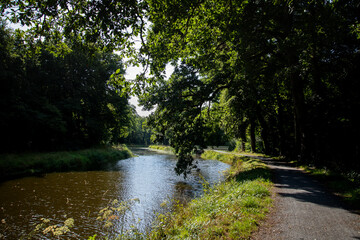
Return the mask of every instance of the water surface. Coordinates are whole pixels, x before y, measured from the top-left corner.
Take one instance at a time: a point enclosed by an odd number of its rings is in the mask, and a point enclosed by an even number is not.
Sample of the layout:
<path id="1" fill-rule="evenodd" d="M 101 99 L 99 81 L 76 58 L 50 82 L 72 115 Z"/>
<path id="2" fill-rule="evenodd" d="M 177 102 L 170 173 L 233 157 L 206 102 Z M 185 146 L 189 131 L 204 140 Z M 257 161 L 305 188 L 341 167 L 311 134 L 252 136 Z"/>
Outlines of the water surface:
<path id="1" fill-rule="evenodd" d="M 107 206 L 115 199 L 124 201 L 135 198 L 140 199 L 133 206 L 126 216 L 125 222 L 116 221 L 117 225 L 112 229 L 113 233 L 120 232 L 124 225 L 127 229 L 131 224 L 135 224 L 140 230 L 145 231 L 151 224 L 154 218 L 154 213 L 164 211 L 160 205 L 170 199 L 174 199 L 185 202 L 202 194 L 203 188 L 201 174 L 211 185 L 223 179 L 222 172 L 227 169 L 228 165 L 218 161 L 206 160 L 198 160 L 199 171 L 194 171 L 185 179 L 181 176 L 177 176 L 174 171 L 176 160 L 172 155 L 162 154 L 144 149 L 139 148 L 131 150 L 139 156 L 119 161 L 105 170 L 99 171 L 56 173 L 47 174 L 41 177 L 28 177 L 0 183 L 0 234 L 0 238 L 11 239 L 16 239 L 32 231 L 35 225 L 39 223 L 41 218 L 49 218 L 52 224 L 58 224 L 71 217 L 75 220 L 72 238 L 86 238 L 95 234 L 101 235 L 107 231 L 101 222 L 96 220 L 101 209 Z M 37 238 L 47 238 L 38 235 Z M 137 222 L 138 218 L 142 220 Z"/>

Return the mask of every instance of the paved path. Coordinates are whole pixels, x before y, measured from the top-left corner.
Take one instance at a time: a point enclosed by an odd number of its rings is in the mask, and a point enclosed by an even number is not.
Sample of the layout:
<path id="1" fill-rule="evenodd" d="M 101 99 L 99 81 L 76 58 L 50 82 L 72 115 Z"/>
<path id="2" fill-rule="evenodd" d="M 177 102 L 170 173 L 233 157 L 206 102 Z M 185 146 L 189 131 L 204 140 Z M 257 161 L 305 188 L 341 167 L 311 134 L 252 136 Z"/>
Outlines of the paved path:
<path id="1" fill-rule="evenodd" d="M 335 240 L 360 239 L 360 215 L 356 214 L 344 209 L 338 199 L 326 191 L 319 183 L 297 168 L 286 166 L 286 164 L 259 157 L 255 157 L 266 162 L 270 168 L 274 171 L 275 177 L 275 196 L 274 207 L 269 215 L 268 219 L 261 225 L 258 232 L 252 235 L 252 239 L 257 240 L 293 240 L 297 239 L 310 240 Z M 238 154 L 240 155 L 253 157 L 245 154 Z M 222 152 L 227 153 L 224 151 L 217 151 Z"/>
<path id="2" fill-rule="evenodd" d="M 289 167 L 282 164 L 269 160 L 265 160 L 274 171 L 275 175 L 275 206 L 267 221 L 260 228 L 259 232 L 254 234 L 253 239 L 307 239 L 316 240 L 324 239 L 329 240 L 356 239 L 360 239 L 360 216 L 344 209 L 338 200 L 331 194 L 327 193 L 319 183 L 297 168 Z"/>

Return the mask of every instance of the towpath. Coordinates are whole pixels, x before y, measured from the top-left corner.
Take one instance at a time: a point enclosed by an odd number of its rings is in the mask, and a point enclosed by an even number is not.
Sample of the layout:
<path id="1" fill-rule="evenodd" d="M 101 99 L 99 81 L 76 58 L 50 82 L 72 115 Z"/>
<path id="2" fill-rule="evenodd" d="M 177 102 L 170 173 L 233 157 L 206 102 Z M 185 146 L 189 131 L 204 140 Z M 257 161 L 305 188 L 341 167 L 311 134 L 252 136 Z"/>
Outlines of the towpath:
<path id="1" fill-rule="evenodd" d="M 261 240 L 271 239 L 278 240 L 282 239 L 291 240 L 295 239 L 314 240 L 326 239 L 327 240 L 360 239 L 360 216 L 350 211 L 346 210 L 337 198 L 325 190 L 321 184 L 299 169 L 287 166 L 283 163 L 274 161 L 265 158 L 257 157 L 265 161 L 274 172 L 275 178 L 275 196 L 274 207 L 269 215 L 268 219 L 260 226 L 259 231 L 253 234 L 252 239 Z"/>

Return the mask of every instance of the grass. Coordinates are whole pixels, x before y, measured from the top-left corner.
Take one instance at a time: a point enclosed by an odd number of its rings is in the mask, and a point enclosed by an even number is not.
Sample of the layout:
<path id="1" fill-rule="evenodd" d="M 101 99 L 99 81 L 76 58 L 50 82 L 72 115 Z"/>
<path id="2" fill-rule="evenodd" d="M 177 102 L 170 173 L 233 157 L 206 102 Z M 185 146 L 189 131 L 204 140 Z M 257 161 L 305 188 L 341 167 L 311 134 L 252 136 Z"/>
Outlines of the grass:
<path id="1" fill-rule="evenodd" d="M 314 177 L 324 184 L 328 189 L 336 195 L 341 197 L 349 207 L 359 211 L 360 209 L 360 174 L 355 172 L 347 173 L 343 173 L 334 171 L 324 168 L 316 168 L 312 166 L 304 165 L 299 165 L 300 168 Z"/>
<path id="2" fill-rule="evenodd" d="M 132 156 L 131 151 L 124 145 L 116 145 L 118 146 L 100 148 L 75 151 L 65 151 L 61 152 L 39 153 L 13 154 L 6 154 L 0 155 L 0 174 L 2 180 L 19 177 L 52 172 L 77 171 L 93 170 L 98 169 L 107 164 L 118 160 L 128 158 Z"/>
<path id="3" fill-rule="evenodd" d="M 271 156 L 263 154 L 263 153 L 248 152 L 242 151 L 234 151 L 234 153 L 244 154 L 245 155 L 258 157 L 262 157 L 271 158 Z"/>
<path id="4" fill-rule="evenodd" d="M 239 156 L 233 154 L 227 153 L 220 153 L 215 151 L 207 150 L 200 156 L 204 159 L 209 159 L 216 160 L 230 164 L 232 164 L 234 161 L 235 163 L 238 158 L 239 160 Z"/>
<path id="5" fill-rule="evenodd" d="M 246 239 L 250 237 L 252 232 L 256 230 L 259 223 L 265 216 L 271 204 L 270 191 L 272 184 L 270 180 L 271 176 L 270 171 L 265 164 L 258 160 L 233 154 L 227 154 L 210 151 L 206 151 L 201 157 L 220 160 L 232 164 L 231 168 L 227 174 L 227 180 L 212 187 L 207 187 L 203 196 L 192 201 L 185 207 L 181 206 L 177 206 L 172 214 L 159 215 L 158 221 L 151 234 L 149 239 Z"/>
<path id="6" fill-rule="evenodd" d="M 230 151 L 222 150 L 224 152 L 220 152 L 221 154 L 222 153 L 227 152 L 227 154 L 242 155 L 258 157 L 264 157 L 271 158 L 271 156 L 266 155 L 262 153 L 256 153 L 252 152 L 242 151 L 235 150 L 231 152 Z M 209 150 L 205 150 L 205 153 L 210 155 L 204 155 L 206 156 L 210 156 L 212 155 L 216 157 L 221 157 L 218 155 L 216 155 L 217 151 L 215 151 L 208 149 Z M 219 160 L 221 159 L 216 159 Z M 212 157 L 211 159 L 213 159 Z"/>
<path id="7" fill-rule="evenodd" d="M 160 145 L 150 145 L 149 148 L 153 149 L 167 152 L 174 153 L 173 147 L 172 149 L 170 146 Z"/>

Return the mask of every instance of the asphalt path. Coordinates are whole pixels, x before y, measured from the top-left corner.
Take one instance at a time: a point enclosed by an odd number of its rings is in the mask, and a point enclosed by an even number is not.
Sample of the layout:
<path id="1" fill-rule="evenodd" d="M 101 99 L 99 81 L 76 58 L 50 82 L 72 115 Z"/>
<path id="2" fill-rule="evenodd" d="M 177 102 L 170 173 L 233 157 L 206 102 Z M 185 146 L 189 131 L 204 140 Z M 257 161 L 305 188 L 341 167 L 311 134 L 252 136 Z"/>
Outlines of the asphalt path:
<path id="1" fill-rule="evenodd" d="M 299 169 L 288 166 L 284 163 L 273 161 L 267 158 L 255 157 L 260 159 L 267 163 L 274 173 L 274 181 L 275 185 L 274 192 L 274 206 L 266 220 L 259 226 L 259 231 L 253 234 L 252 239 L 263 240 L 275 239 L 274 240 L 288 239 L 321 240 L 319 239 L 329 240 L 360 239 L 360 215 L 345 209 L 343 205 L 336 196 L 326 191 L 324 187 L 310 176 Z"/>
<path id="2" fill-rule="evenodd" d="M 254 235 L 253 239 L 291 239 L 318 240 L 322 239 L 327 240 L 356 239 L 360 239 L 360 215 L 345 209 L 343 204 L 332 194 L 326 191 L 322 185 L 307 174 L 297 168 L 287 166 L 281 163 L 262 158 L 274 172 L 275 180 L 275 207 L 262 228 L 260 225 L 259 232 Z"/>

